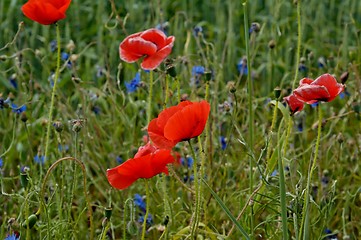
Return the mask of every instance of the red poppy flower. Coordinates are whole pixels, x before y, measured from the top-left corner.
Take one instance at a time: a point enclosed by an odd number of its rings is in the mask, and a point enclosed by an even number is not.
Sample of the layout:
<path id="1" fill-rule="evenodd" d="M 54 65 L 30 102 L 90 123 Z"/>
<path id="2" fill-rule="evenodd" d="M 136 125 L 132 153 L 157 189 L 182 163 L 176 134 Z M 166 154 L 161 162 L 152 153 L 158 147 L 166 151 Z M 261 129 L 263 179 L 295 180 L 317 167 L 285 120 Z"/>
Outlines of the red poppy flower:
<path id="1" fill-rule="evenodd" d="M 158 67 L 163 60 L 171 53 L 173 45 L 175 38 L 174 36 L 167 37 L 163 32 L 157 29 L 153 28 L 145 31 L 136 33 L 131 35 L 126 38 L 120 43 L 119 50 L 120 58 L 124 61 L 130 63 L 134 62 L 145 56 L 141 66 L 144 70 L 153 70 Z"/>
<path id="2" fill-rule="evenodd" d="M 65 13 L 69 6 L 72 0 L 30 0 L 23 5 L 21 9 L 25 16 L 32 20 L 44 25 L 49 25 L 54 23 L 66 17 Z"/>
<path id="3" fill-rule="evenodd" d="M 294 94 L 292 94 L 288 96 L 283 98 L 287 103 L 291 111 L 291 115 L 295 114 L 297 112 L 302 110 L 304 106 L 304 102 L 300 101 Z"/>
<path id="4" fill-rule="evenodd" d="M 171 150 L 162 149 L 156 151 L 145 154 L 144 152 L 138 156 L 133 158 L 126 161 L 120 165 L 114 168 L 107 170 L 107 177 L 110 184 L 115 188 L 120 189 L 124 189 L 128 187 L 134 182 L 140 178 L 151 178 L 156 175 L 162 173 L 168 174 L 168 170 L 166 166 L 168 164 L 174 163 L 175 161 L 174 157 L 171 154 Z"/>
<path id="5" fill-rule="evenodd" d="M 164 110 L 158 115 L 158 118 L 153 119 L 148 126 L 148 134 L 154 145 L 160 148 L 164 148 L 169 149 L 175 146 L 178 142 L 188 140 L 195 137 L 199 136 L 203 131 L 205 127 L 208 117 L 210 110 L 210 106 L 208 102 L 204 100 L 200 102 L 196 102 L 184 101 L 180 103 L 176 106 L 171 107 Z"/>
<path id="6" fill-rule="evenodd" d="M 294 95 L 301 101 L 310 104 L 320 101 L 330 102 L 344 90 L 344 85 L 338 83 L 334 77 L 329 74 L 323 74 L 315 80 L 305 78 L 300 81 L 300 86 L 293 91 Z"/>

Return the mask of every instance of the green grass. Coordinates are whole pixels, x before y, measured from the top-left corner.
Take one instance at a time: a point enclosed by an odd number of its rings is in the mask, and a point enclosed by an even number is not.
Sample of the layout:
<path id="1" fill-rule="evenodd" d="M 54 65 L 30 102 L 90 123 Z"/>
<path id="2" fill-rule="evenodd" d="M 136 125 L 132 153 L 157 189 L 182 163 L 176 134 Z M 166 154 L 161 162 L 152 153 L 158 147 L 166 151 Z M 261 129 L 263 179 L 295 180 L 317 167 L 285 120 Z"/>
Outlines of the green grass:
<path id="1" fill-rule="evenodd" d="M 291 91 L 297 65 L 297 7 L 293 0 L 248 1 L 249 28 L 252 22 L 260 23 L 260 31 L 251 33 L 249 41 L 251 79 L 253 84 L 252 109 L 250 113 L 246 76 L 240 76 L 236 65 L 246 54 L 244 11 L 242 1 L 133 1 L 86 1 L 73 0 L 67 13 L 67 18 L 59 22 L 62 51 L 72 55 L 72 64 L 69 69 L 63 60 L 55 99 L 54 120 L 61 122 L 65 129 L 60 133 L 53 128 L 50 135 L 49 156 L 44 165 L 36 164 L 33 157 L 45 155 L 46 123 L 51 95 L 50 77 L 56 69 L 56 52 L 50 51 L 50 44 L 56 37 L 55 26 L 43 26 L 24 17 L 20 9 L 24 1 L 0 0 L 0 97 L 5 99 L 10 95 L 14 103 L 20 106 L 26 103 L 26 124 L 8 108 L 0 109 L 0 154 L 4 164 L 0 171 L 1 186 L 0 205 L 0 239 L 14 231 L 20 232 L 22 239 L 90 239 L 89 209 L 83 187 L 84 178 L 92 209 L 94 239 L 107 239 L 106 232 L 114 239 L 140 239 L 142 224 L 137 222 L 141 210 L 130 203 L 135 194 L 146 195 L 145 184 L 141 179 L 125 190 L 121 191 L 112 188 L 106 178 L 106 169 L 117 166 L 117 156 L 125 160 L 133 157 L 146 134 L 149 74 L 141 70 L 139 63 L 128 64 L 119 59 L 118 45 L 127 35 L 153 27 L 162 22 L 168 22 L 167 33 L 176 37 L 172 54 L 182 95 L 187 94 L 189 100 L 196 101 L 209 97 L 211 111 L 207 128 L 201 136 L 204 152 L 204 179 L 212 191 L 202 184 L 201 208 L 197 234 L 209 239 L 224 239 L 229 234 L 235 217 L 238 223 L 228 239 L 240 239 L 244 236 L 241 228 L 253 239 L 282 239 L 282 223 L 278 174 L 271 176 L 281 155 L 285 169 L 288 237 L 297 240 L 302 220 L 302 209 L 310 162 L 314 157 L 318 116 L 316 108 L 307 105 L 303 111 L 291 117 L 292 127 L 287 141 L 287 110 L 280 105 L 271 133 L 274 104 L 273 88 L 280 86 L 282 98 Z M 361 180 L 359 159 L 361 150 L 360 81 L 361 48 L 360 43 L 361 4 L 358 0 L 301 1 L 301 62 L 307 67 L 307 71 L 299 71 L 296 84 L 304 76 L 315 78 L 324 73 L 334 74 L 339 81 L 342 73 L 348 70 L 347 95 L 328 103 L 322 103 L 323 121 L 318 157 L 311 182 L 309 220 L 310 239 L 325 239 L 325 229 L 329 229 L 341 239 L 361 239 Z M 150 210 L 153 220 L 145 239 L 189 239 L 195 197 L 171 175 L 167 177 L 159 176 L 150 179 Z M 45 206 L 32 230 L 22 227 L 23 222 L 41 206 L 41 188 L 49 168 L 57 159 L 76 156 L 84 164 L 86 175 L 72 161 L 62 161 L 52 170 L 45 184 Z M 153 98 L 151 104 L 153 118 L 164 108 L 166 75 L 162 64 L 161 71 L 154 72 Z M 190 85 L 192 66 L 201 65 L 213 73 L 208 96 L 205 76 L 202 76 L 199 87 Z M 124 82 L 132 80 L 139 70 L 143 84 L 135 93 L 127 93 Z M 169 78 L 170 93 L 167 107 L 178 104 L 176 79 Z M 175 166 L 174 170 L 180 178 L 192 175 L 194 171 L 184 166 Z M 187 142 L 181 142 L 174 148 L 184 157 L 191 156 Z M 28 167 L 28 187 L 21 185 L 21 168 Z M 201 26 L 204 32 L 196 38 L 193 34 L 194 26 Z M 72 130 L 72 120 L 80 120 L 76 123 L 81 129 L 77 135 Z M 192 140 L 199 163 L 202 159 L 196 140 Z M 250 118 L 254 125 L 253 143 L 250 147 Z M 223 151 L 219 139 L 223 135 L 227 140 L 227 148 Z M 16 75 L 17 90 L 11 85 L 9 79 Z M 112 217 L 105 220 L 105 211 L 112 207 Z M 167 215 L 169 219 L 166 232 L 161 232 Z M 323 69 L 317 65 L 320 57 L 324 62 Z M 58 144 L 69 147 L 59 152 Z M 267 169 L 267 162 L 274 163 L 272 169 Z M 275 42 L 275 48 L 268 47 L 271 40 Z M 192 182 L 185 182 L 188 187 L 194 187 Z M 236 91 L 230 93 L 233 83 Z M 254 180 L 250 187 L 251 172 Z M 103 75 L 96 76 L 100 68 Z M 101 109 L 97 115 L 94 108 Z M 249 169 L 251 157 L 253 168 Z M 253 218 L 253 233 L 250 222 Z"/>

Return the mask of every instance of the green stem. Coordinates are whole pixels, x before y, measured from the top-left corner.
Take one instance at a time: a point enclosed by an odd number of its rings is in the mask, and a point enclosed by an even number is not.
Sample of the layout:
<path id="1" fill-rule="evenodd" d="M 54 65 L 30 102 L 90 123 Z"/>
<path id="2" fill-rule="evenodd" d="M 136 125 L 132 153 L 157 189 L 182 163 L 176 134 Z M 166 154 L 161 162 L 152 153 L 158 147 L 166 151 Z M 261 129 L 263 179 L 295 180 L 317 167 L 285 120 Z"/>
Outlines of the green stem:
<path id="1" fill-rule="evenodd" d="M 249 45 L 249 28 L 248 23 L 249 25 L 248 12 L 248 0 L 243 3 L 244 14 L 245 46 L 246 44 L 247 66 L 248 72 L 247 77 L 247 81 L 248 103 L 249 125 L 249 147 L 250 151 L 249 166 L 250 182 L 249 191 L 251 195 L 253 192 L 253 157 L 254 139 L 253 141 L 254 135 L 254 122 L 253 99 L 253 83 L 251 77 L 251 65 L 250 61 L 251 61 Z M 254 228 L 253 206 L 251 206 L 250 225 L 251 232 L 251 236 L 253 236 Z"/>
<path id="2" fill-rule="evenodd" d="M 272 138 L 273 130 L 275 126 L 275 123 L 277 118 L 278 106 L 279 102 L 277 98 L 276 101 L 276 102 L 273 113 L 272 121 L 270 129 L 270 136 L 269 140 L 268 145 L 266 156 L 267 163 L 268 165 L 268 162 L 270 155 L 272 147 Z M 272 169 L 268 169 L 271 171 L 272 171 Z"/>
<path id="3" fill-rule="evenodd" d="M 146 212 L 144 218 L 142 231 L 142 235 L 141 240 L 144 240 L 145 238 L 146 229 L 147 219 L 149 214 L 150 198 L 149 185 L 148 181 L 150 180 L 146 179 L 145 178 L 146 195 Z"/>
<path id="4" fill-rule="evenodd" d="M 283 158 L 281 154 L 281 145 L 279 145 L 277 149 L 278 149 L 278 162 L 279 178 L 280 198 L 281 209 L 282 225 L 283 240 L 288 240 L 288 235 L 287 218 L 287 214 L 286 195 L 286 188 L 284 172 L 283 159 Z M 277 135 L 277 141 L 281 140 L 280 139 L 280 130 Z M 276 106 L 278 102 L 279 101 L 276 101 Z"/>
<path id="5" fill-rule="evenodd" d="M 163 106 L 163 108 L 164 110 L 167 106 L 168 99 L 169 83 L 168 75 L 166 73 L 165 80 L 165 98 Z"/>
<path id="6" fill-rule="evenodd" d="M 50 136 L 50 129 L 53 118 L 53 111 L 55 99 L 55 95 L 56 91 L 57 83 L 59 77 L 60 67 L 61 51 L 60 40 L 61 42 L 60 35 L 60 31 L 58 23 L 56 23 L 56 27 L 57 45 L 57 64 L 55 73 L 54 84 L 52 91 L 50 106 L 48 119 L 47 128 L 46 138 L 45 149 L 45 158 L 47 161 L 48 155 L 49 144 Z"/>
<path id="7" fill-rule="evenodd" d="M 73 161 L 80 166 L 83 173 L 83 189 L 87 205 L 89 217 L 90 227 L 90 238 L 88 239 L 93 239 L 94 228 L 93 227 L 93 217 L 92 208 L 91 208 L 89 196 L 86 189 L 87 184 L 86 181 L 86 170 L 84 164 L 79 160 L 75 158 L 71 157 L 65 157 L 60 159 L 59 159 L 52 164 L 48 170 L 44 178 L 41 189 L 40 190 L 40 196 L 39 194 L 40 200 L 40 205 L 36 215 L 38 215 L 41 213 L 42 207 L 46 208 L 46 204 L 44 200 L 46 182 L 51 173 L 55 168 L 58 164 L 64 161 Z M 50 223 L 50 219 L 47 219 L 47 222 Z M 50 238 L 50 235 L 48 235 L 48 238 Z M 48 230 L 48 234 L 50 233 Z M 48 226 L 49 228 L 49 223 Z"/>
<path id="8" fill-rule="evenodd" d="M 177 94 L 178 104 L 181 100 L 180 85 L 180 82 L 178 78 L 179 77 L 175 77 L 176 86 L 177 90 Z"/>
<path id="9" fill-rule="evenodd" d="M 149 88 L 148 99 L 147 116 L 147 123 L 145 124 L 149 124 L 150 120 L 151 120 L 152 108 L 152 101 L 153 85 L 153 71 L 150 71 L 149 76 Z"/>
<path id="10" fill-rule="evenodd" d="M 200 197 L 201 193 L 200 185 L 198 176 L 197 161 L 195 153 L 192 145 L 190 140 L 188 140 L 189 145 L 191 150 L 191 152 L 193 159 L 194 182 L 195 196 L 195 200 L 194 213 L 191 230 L 191 239 L 195 239 L 196 234 L 198 226 L 199 221 L 200 209 L 201 201 Z"/>
<path id="11" fill-rule="evenodd" d="M 318 106 L 319 115 L 318 124 L 318 130 L 315 149 L 314 156 L 311 165 L 311 169 L 310 167 L 307 182 L 306 191 L 304 199 L 304 205 L 302 213 L 302 220 L 299 233 L 300 234 L 299 239 L 302 239 L 302 232 L 303 234 L 303 239 L 309 239 L 309 233 L 310 235 L 309 228 L 309 211 L 310 192 L 310 188 L 313 172 L 316 166 L 316 162 L 317 160 L 320 142 L 322 125 L 322 111 L 321 106 Z"/>
<path id="12" fill-rule="evenodd" d="M 298 78 L 299 68 L 300 61 L 301 43 L 301 33 L 302 35 L 301 28 L 301 0 L 297 0 L 297 20 L 298 26 L 297 35 L 298 33 L 297 42 L 296 60 L 296 65 L 295 74 L 292 86 L 292 89 L 294 89 Z"/>

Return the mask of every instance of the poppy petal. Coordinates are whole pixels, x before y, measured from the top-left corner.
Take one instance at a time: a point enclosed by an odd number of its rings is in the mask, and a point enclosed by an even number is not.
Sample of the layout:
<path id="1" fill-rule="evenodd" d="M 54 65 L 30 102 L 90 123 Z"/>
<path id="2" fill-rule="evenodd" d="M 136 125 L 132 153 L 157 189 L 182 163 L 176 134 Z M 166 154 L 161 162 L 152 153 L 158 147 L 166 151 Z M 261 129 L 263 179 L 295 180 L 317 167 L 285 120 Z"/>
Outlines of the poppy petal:
<path id="1" fill-rule="evenodd" d="M 308 85 L 304 85 L 299 87 L 293 91 L 294 95 L 301 101 L 305 102 L 309 104 L 315 103 L 315 101 L 326 101 L 330 98 L 330 94 L 325 86 Z"/>
<path id="2" fill-rule="evenodd" d="M 135 155 L 134 158 L 136 158 L 144 156 L 148 154 L 153 153 L 158 150 L 158 148 L 154 146 L 149 142 L 144 146 L 139 147 L 138 151 Z"/>
<path id="3" fill-rule="evenodd" d="M 330 99 L 329 97 L 328 101 L 334 100 L 333 99 L 337 96 L 344 90 L 344 86 L 343 84 L 339 84 L 335 78 L 332 75 L 328 74 L 323 74 L 314 81 L 311 85 L 316 85 L 325 86 L 327 89 L 330 95 Z"/>
<path id="4" fill-rule="evenodd" d="M 148 133 L 150 138 L 155 146 L 159 148 L 170 149 L 174 147 L 177 143 L 176 141 L 172 141 L 165 138 L 163 133 L 163 129 L 161 129 L 157 123 L 158 119 L 159 118 L 155 118 L 149 123 L 148 128 Z"/>
<path id="5" fill-rule="evenodd" d="M 152 55 L 147 56 L 143 61 L 141 64 L 142 69 L 147 70 L 153 70 L 158 67 L 165 58 L 171 53 L 172 49 L 172 47 L 171 46 L 167 46 L 163 48 L 159 51 Z"/>
<path id="6" fill-rule="evenodd" d="M 300 101 L 294 94 L 292 94 L 288 96 L 283 98 L 287 103 L 291 111 L 291 114 L 295 114 L 296 112 L 301 111 L 304 107 L 304 102 Z"/>
<path id="7" fill-rule="evenodd" d="M 174 158 L 171 154 L 171 152 L 170 150 L 162 149 L 158 151 L 151 157 L 153 157 L 151 167 L 152 167 L 153 175 L 154 176 L 160 173 L 164 173 L 168 175 L 168 168 L 165 166 L 168 164 L 175 163 L 175 159 Z"/>
<path id="8" fill-rule="evenodd" d="M 130 186 L 133 182 L 137 180 L 137 178 L 131 177 L 128 176 L 128 177 L 122 175 L 118 173 L 118 168 L 122 166 L 123 165 L 119 165 L 118 167 L 110 169 L 107 170 L 107 177 L 109 184 L 115 188 L 120 189 L 124 189 Z"/>
<path id="9" fill-rule="evenodd" d="M 164 128 L 164 135 L 167 139 L 175 141 L 181 141 L 189 139 L 200 135 L 203 131 L 205 127 L 208 117 L 210 111 L 210 107 L 209 103 L 205 101 L 202 101 L 198 103 L 193 103 L 193 104 L 185 107 L 180 111 L 174 114 L 167 122 Z"/>
<path id="10" fill-rule="evenodd" d="M 314 80 L 309 78 L 304 78 L 300 80 L 299 84 L 300 86 L 304 85 L 308 85 L 312 83 Z"/>
<path id="11" fill-rule="evenodd" d="M 156 45 L 158 50 L 163 48 L 166 44 L 167 37 L 166 36 L 163 32 L 157 29 L 153 28 L 151 29 L 149 29 L 143 32 L 140 37 L 147 41 L 149 41 L 155 44 Z"/>

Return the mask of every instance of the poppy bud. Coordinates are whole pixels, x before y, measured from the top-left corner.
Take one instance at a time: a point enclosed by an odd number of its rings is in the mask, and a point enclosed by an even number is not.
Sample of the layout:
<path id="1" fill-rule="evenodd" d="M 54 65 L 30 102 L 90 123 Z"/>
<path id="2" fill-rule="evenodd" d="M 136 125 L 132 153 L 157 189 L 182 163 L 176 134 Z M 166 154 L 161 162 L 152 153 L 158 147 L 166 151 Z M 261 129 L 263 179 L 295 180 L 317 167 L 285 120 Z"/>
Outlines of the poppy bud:
<path id="1" fill-rule="evenodd" d="M 105 210 L 104 214 L 107 219 L 110 219 L 112 215 L 112 208 L 105 208 Z"/>
<path id="2" fill-rule="evenodd" d="M 229 81 L 227 84 L 227 88 L 229 89 L 230 93 L 234 94 L 236 91 L 235 83 L 233 81 Z"/>
<path id="3" fill-rule="evenodd" d="M 210 71 L 208 71 L 204 73 L 205 79 L 208 83 L 212 78 L 212 72 Z"/>
<path id="4" fill-rule="evenodd" d="M 38 219 L 37 215 L 35 214 L 33 214 L 29 216 L 27 220 L 26 220 L 22 223 L 22 227 L 31 229 L 36 223 Z"/>
<path id="5" fill-rule="evenodd" d="M 165 216 L 163 223 L 163 225 L 167 226 L 169 222 L 169 216 L 167 216 L 169 215 Z"/>
<path id="6" fill-rule="evenodd" d="M 63 131 L 63 124 L 59 121 L 57 121 L 53 123 L 53 125 L 56 131 L 60 133 L 61 132 Z"/>
<path id="7" fill-rule="evenodd" d="M 339 133 L 337 137 L 337 142 L 338 140 L 339 144 L 342 144 L 344 141 L 344 139 L 341 133 Z"/>
<path id="8" fill-rule="evenodd" d="M 274 41 L 273 39 L 269 41 L 268 46 L 270 49 L 274 49 L 276 45 L 275 39 Z"/>
<path id="9" fill-rule="evenodd" d="M 108 218 L 105 217 L 102 221 L 102 226 L 103 228 L 106 227 L 106 226 L 108 222 Z"/>
<path id="10" fill-rule="evenodd" d="M 69 52 L 73 52 L 75 48 L 75 44 L 73 40 L 70 40 L 68 44 L 67 43 L 66 48 Z"/>
<path id="11" fill-rule="evenodd" d="M 349 72 L 345 72 L 341 75 L 340 79 L 342 84 L 346 84 L 344 83 L 348 80 L 349 74 Z"/>
<path id="12" fill-rule="evenodd" d="M 0 60 L 3 61 L 7 60 L 8 56 L 7 58 L 7 55 L 0 55 Z"/>
<path id="13" fill-rule="evenodd" d="M 78 121 L 73 125 L 72 130 L 75 132 L 79 132 L 81 130 L 82 126 L 82 124 Z"/>
<path id="14" fill-rule="evenodd" d="M 165 62 L 166 70 L 167 74 L 174 78 L 177 76 L 176 70 L 174 65 L 173 64 L 173 60 L 169 59 L 168 58 Z"/>
<path id="15" fill-rule="evenodd" d="M 253 31 L 257 33 L 260 31 L 260 24 L 257 22 L 253 22 L 251 25 L 250 31 L 252 32 Z"/>
<path id="16" fill-rule="evenodd" d="M 20 118 L 22 122 L 26 123 L 27 119 L 28 120 L 27 116 L 25 112 L 22 112 Z"/>
<path id="17" fill-rule="evenodd" d="M 278 100 L 280 97 L 281 93 L 281 89 L 278 87 L 277 86 L 274 90 L 275 99 Z"/>
<path id="18" fill-rule="evenodd" d="M 20 182 L 22 187 L 25 188 L 28 186 L 28 180 L 29 180 L 27 172 L 22 172 L 20 175 Z"/>
<path id="19" fill-rule="evenodd" d="M 131 221 L 129 221 L 127 225 L 127 229 L 128 233 L 132 235 L 136 235 L 138 232 L 138 227 L 135 221 L 133 220 Z"/>

